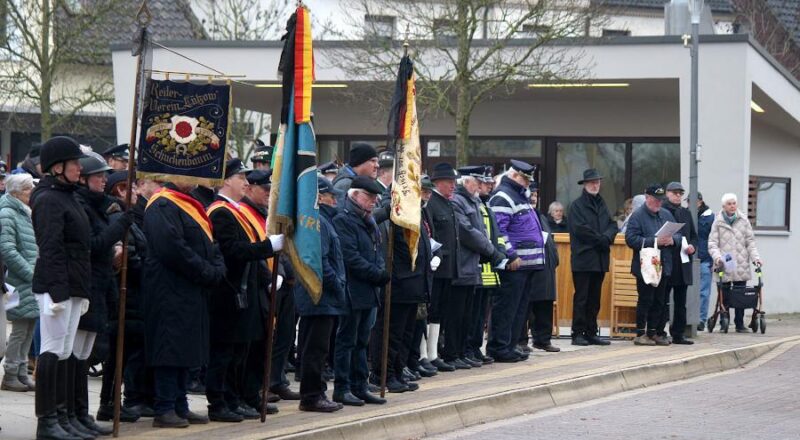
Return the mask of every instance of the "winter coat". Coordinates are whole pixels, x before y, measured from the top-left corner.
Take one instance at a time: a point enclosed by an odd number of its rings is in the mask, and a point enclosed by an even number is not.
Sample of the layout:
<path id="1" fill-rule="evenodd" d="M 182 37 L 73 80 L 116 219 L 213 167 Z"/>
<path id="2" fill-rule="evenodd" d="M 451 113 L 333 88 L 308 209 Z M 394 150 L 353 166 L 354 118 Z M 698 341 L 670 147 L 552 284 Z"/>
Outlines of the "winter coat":
<path id="1" fill-rule="evenodd" d="M 555 301 L 557 296 L 556 269 L 560 263 L 556 244 L 546 217 L 542 214 L 538 214 L 544 232 L 548 233 L 548 237 L 545 243 L 545 264 L 543 276 L 535 278 L 537 280 L 542 279 L 542 285 L 534 285 L 533 289 L 530 296 L 530 301 Z"/>
<path id="2" fill-rule="evenodd" d="M 687 239 L 687 243 L 695 247 L 695 251 L 698 247 L 698 237 L 691 212 L 687 208 L 673 204 L 665 201 L 662 206 L 671 213 L 678 223 L 685 223 L 681 231 L 681 235 Z M 692 266 L 693 255 L 689 255 L 689 262 L 685 263 L 681 263 L 681 245 L 678 242 L 673 248 L 673 262 L 674 266 L 670 280 L 670 284 L 675 286 L 688 285 L 692 285 L 693 281 Z"/>
<path id="3" fill-rule="evenodd" d="M 460 245 L 458 261 L 459 277 L 453 280 L 453 285 L 478 286 L 482 285 L 481 276 L 481 260 L 487 260 L 495 266 L 499 265 L 507 256 L 495 247 L 487 234 L 480 209 L 481 205 L 480 199 L 469 193 L 463 186 L 459 186 L 451 203 L 455 209 L 457 224 L 459 229 Z"/>
<path id="4" fill-rule="evenodd" d="M 459 243 L 460 240 L 455 211 L 451 201 L 445 198 L 434 190 L 433 193 L 427 205 L 427 209 L 433 221 L 433 239 L 442 244 L 442 246 L 439 250 L 441 260 L 440 265 L 434 275 L 434 279 L 458 279 L 460 276 L 460 268 L 458 264 L 460 248 Z"/>
<path id="5" fill-rule="evenodd" d="M 72 297 L 91 298 L 91 269 L 90 264 L 91 236 L 89 219 L 85 211 L 74 196 L 78 186 L 64 183 L 52 176 L 47 175 L 41 180 L 31 195 L 32 220 L 39 252 L 34 271 L 32 289 L 34 293 L 48 293 L 53 301 L 57 303 L 65 301 Z"/>
<path id="6" fill-rule="evenodd" d="M 145 212 L 144 231 L 149 243 L 143 273 L 143 282 L 145 321 L 145 350 L 147 365 L 152 366 L 197 367 L 208 363 L 209 347 L 209 316 L 208 305 L 210 290 L 223 280 L 226 272 L 223 258 L 217 246 L 206 234 L 197 221 L 172 201 L 164 198 L 151 201 Z M 196 202 L 195 209 L 203 212 L 203 206 Z"/>
<path id="7" fill-rule="evenodd" d="M 220 207 L 208 213 L 213 227 L 213 233 L 224 259 L 226 270 L 225 280 L 216 287 L 211 290 L 210 303 L 210 324 L 211 340 L 230 343 L 245 343 L 263 338 L 265 327 L 262 314 L 262 302 L 266 294 L 266 284 L 259 284 L 259 272 L 262 278 L 267 270 L 266 259 L 274 255 L 270 240 L 251 242 L 247 232 L 242 226 L 231 211 L 225 207 Z M 236 307 L 236 294 L 245 285 L 248 306 L 242 310 Z M 229 203 L 226 199 L 218 195 L 214 202 Z M 255 236 L 256 232 L 249 224 L 245 224 Z M 247 271 L 247 278 L 245 281 L 245 271 Z"/>
<path id="8" fill-rule="evenodd" d="M 715 219 L 715 213 L 704 204 L 703 204 L 698 211 L 698 256 L 703 263 L 712 263 L 713 261 L 708 250 L 708 241 L 712 226 Z"/>
<path id="9" fill-rule="evenodd" d="M 721 212 L 716 215 L 709 237 L 708 249 L 713 262 L 723 258 L 725 254 L 730 254 L 736 262 L 736 271 L 732 273 L 724 273 L 723 282 L 736 281 L 747 281 L 751 279 L 751 263 L 760 260 L 760 255 L 756 246 L 754 234 L 750 222 L 744 214 L 738 211 L 732 225 L 728 225 Z"/>
<path id="10" fill-rule="evenodd" d="M 607 272 L 609 268 L 609 262 L 610 248 L 616 236 L 618 229 L 616 223 L 611 217 L 603 198 L 599 195 L 593 196 L 584 190 L 581 196 L 571 203 L 567 220 L 570 236 L 571 258 L 572 272 Z"/>
<path id="11" fill-rule="evenodd" d="M 489 205 L 495 214 L 501 235 L 505 241 L 506 253 L 510 261 L 520 258 L 521 262 L 520 270 L 542 270 L 544 266 L 544 244 L 542 238 L 542 227 L 538 215 L 530 204 L 529 198 L 524 187 L 505 175 L 489 201 Z"/>
<path id="12" fill-rule="evenodd" d="M 661 208 L 658 213 L 652 213 L 645 204 L 634 211 L 629 218 L 625 234 L 626 243 L 633 251 L 631 266 L 631 273 L 638 278 L 642 278 L 641 272 L 640 251 L 643 247 L 653 247 L 656 240 L 655 233 L 667 222 L 675 222 L 674 218 L 668 210 Z M 674 260 L 673 249 L 681 244 L 682 236 L 680 232 L 672 235 L 674 245 L 663 247 L 659 246 L 662 265 L 662 279 L 667 279 L 672 275 Z M 681 264 L 679 259 L 676 264 Z"/>
<path id="13" fill-rule="evenodd" d="M 548 215 L 547 218 L 547 222 L 550 230 L 554 233 L 569 233 L 568 227 L 568 223 L 566 218 L 562 218 L 562 220 L 559 224 L 555 219 Z"/>
<path id="14" fill-rule="evenodd" d="M 214 189 L 199 185 L 190 192 L 190 194 L 193 198 L 198 201 L 206 208 L 212 203 L 216 200 L 216 193 Z"/>
<path id="15" fill-rule="evenodd" d="M 347 192 L 349 189 L 356 174 L 349 165 L 346 165 L 341 168 L 331 183 L 335 190 L 339 191 L 339 195 L 337 197 L 337 204 L 339 211 L 344 207 L 347 197 Z"/>
<path id="16" fill-rule="evenodd" d="M 76 193 L 76 197 L 84 209 L 89 219 L 91 227 L 91 294 L 89 310 L 80 318 L 79 329 L 99 333 L 106 332 L 109 319 L 109 311 L 108 304 L 117 304 L 118 290 L 113 264 L 114 252 L 114 245 L 124 238 L 125 230 L 132 222 L 132 215 L 123 215 L 114 222 L 110 222 L 109 213 L 122 211 L 119 202 L 115 199 L 103 193 L 92 192 L 87 187 L 80 187 Z"/>
<path id="17" fill-rule="evenodd" d="M 334 218 L 333 223 L 339 236 L 347 274 L 347 281 L 349 285 L 349 310 L 363 310 L 378 306 L 379 300 L 378 292 L 382 286 L 381 280 L 384 274 L 385 264 L 382 254 L 380 232 L 371 215 L 363 216 L 361 211 L 348 196 L 343 207 Z"/>
<path id="18" fill-rule="evenodd" d="M 133 222 L 128 230 L 128 246 L 126 302 L 125 329 L 127 335 L 135 335 L 142 338 L 144 334 L 144 316 L 142 294 L 142 271 L 147 252 L 147 240 L 141 228 L 136 221 L 137 213 L 134 205 L 132 210 Z M 115 329 L 118 319 L 118 303 L 109 303 L 110 326 Z M 123 216 L 124 212 L 115 212 L 108 217 L 112 223 Z M 120 279 L 118 273 L 117 284 L 121 291 Z"/>
<path id="19" fill-rule="evenodd" d="M 405 235 L 405 229 L 395 225 L 393 229 L 394 233 L 392 276 L 392 293 L 391 302 L 399 304 L 415 304 L 427 302 L 432 286 L 433 273 L 430 264 L 433 255 L 431 251 L 430 237 L 424 224 L 425 220 L 423 215 L 420 225 L 420 235 L 417 247 L 417 254 L 414 271 L 411 270 L 411 257 Z"/>
<path id="20" fill-rule="evenodd" d="M 8 320 L 13 321 L 21 319 L 36 319 L 39 315 L 37 303 L 31 289 L 35 265 L 38 253 L 31 217 L 30 210 L 23 202 L 9 194 L 5 194 L 0 199 L 0 255 L 8 270 L 6 282 L 15 288 L 21 300 L 18 306 L 6 312 Z"/>
<path id="21" fill-rule="evenodd" d="M 295 306 L 300 316 L 334 316 L 341 315 L 346 313 L 348 289 L 344 259 L 342 252 L 340 238 L 332 222 L 337 212 L 337 208 L 320 204 L 320 225 L 323 281 L 322 286 L 322 295 L 318 304 L 313 304 L 310 295 L 300 282 L 295 284 L 294 291 Z"/>

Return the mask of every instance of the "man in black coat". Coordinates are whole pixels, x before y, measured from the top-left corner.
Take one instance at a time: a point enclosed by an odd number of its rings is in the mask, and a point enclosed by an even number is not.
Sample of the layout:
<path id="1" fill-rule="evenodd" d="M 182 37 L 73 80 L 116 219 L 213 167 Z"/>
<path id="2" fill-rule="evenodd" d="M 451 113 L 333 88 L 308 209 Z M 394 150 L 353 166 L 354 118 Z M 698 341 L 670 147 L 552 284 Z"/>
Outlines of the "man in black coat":
<path id="1" fill-rule="evenodd" d="M 447 302 L 452 293 L 452 282 L 459 277 L 459 230 L 454 207 L 451 202 L 455 193 L 456 181 L 458 174 L 449 163 L 441 163 L 436 165 L 430 179 L 433 183 L 434 187 L 433 193 L 428 203 L 427 208 L 433 220 L 433 239 L 442 245 L 441 250 L 441 262 L 435 269 L 428 316 L 427 340 L 428 350 L 428 360 L 440 371 L 448 372 L 455 371 L 455 367 L 438 357 L 438 344 L 440 332 L 440 326 L 444 326 L 445 315 L 444 311 L 447 306 Z"/>
<path id="2" fill-rule="evenodd" d="M 186 390 L 189 369 L 207 364 L 209 357 L 209 292 L 223 280 L 226 272 L 224 261 L 211 232 L 212 227 L 203 206 L 188 194 L 193 186 L 182 184 L 166 184 L 164 188 L 151 197 L 144 218 L 144 231 L 148 241 L 147 255 L 143 272 L 143 278 L 146 362 L 153 369 L 155 385 L 154 427 L 185 427 L 192 423 L 208 423 L 208 418 L 189 412 Z"/>
<path id="3" fill-rule="evenodd" d="M 213 227 L 214 237 L 219 244 L 227 270 L 225 280 L 213 290 L 210 300 L 210 359 L 206 376 L 206 394 L 209 404 L 209 419 L 222 422 L 240 422 L 246 418 L 255 419 L 260 417 L 259 412 L 242 402 L 235 378 L 243 371 L 249 343 L 263 338 L 265 328 L 259 297 L 264 294 L 263 286 L 258 283 L 265 278 L 262 274 L 266 271 L 266 259 L 281 249 L 283 237 L 279 235 L 262 240 L 242 212 L 239 203 L 244 196 L 248 185 L 245 175 L 246 170 L 239 159 L 231 159 L 226 165 L 224 183 L 215 200 L 208 208 L 208 215 Z"/>
<path id="4" fill-rule="evenodd" d="M 334 225 L 339 235 L 346 268 L 349 287 L 348 306 L 347 314 L 340 316 L 335 345 L 335 386 L 333 400 L 342 404 L 359 406 L 365 403 L 385 403 L 385 400 L 372 395 L 368 391 L 369 366 L 367 360 L 367 353 L 370 331 L 375 323 L 379 289 L 390 281 L 390 276 L 385 269 L 380 231 L 372 215 L 381 189 L 372 178 L 364 176 L 356 176 L 353 180 L 340 212 L 334 219 Z"/>
<path id="5" fill-rule="evenodd" d="M 589 345 L 609 345 L 608 341 L 598 338 L 597 315 L 600 309 L 602 285 L 605 275 L 609 268 L 610 249 L 617 233 L 617 223 L 612 219 L 605 202 L 600 194 L 600 186 L 603 178 L 596 169 L 589 169 L 583 172 L 583 179 L 577 183 L 584 186 L 581 196 L 570 204 L 568 219 L 568 225 L 570 236 L 571 260 L 575 292 L 573 302 L 572 344 L 584 346 Z"/>
<path id="6" fill-rule="evenodd" d="M 664 188 L 659 184 L 652 184 L 645 191 L 646 199 L 645 204 L 632 213 L 626 229 L 625 236 L 626 243 L 633 251 L 631 266 L 631 273 L 636 277 L 638 297 L 636 314 L 637 328 L 637 335 L 634 341 L 635 345 L 652 345 L 669 346 L 669 341 L 665 336 L 658 334 L 659 329 L 663 329 L 663 311 L 665 294 L 672 273 L 676 268 L 673 256 L 673 248 L 680 245 L 682 238 L 681 234 L 677 233 L 670 236 L 655 236 L 659 229 L 667 222 L 675 222 L 674 218 L 670 212 L 662 207 L 665 196 Z M 659 246 L 662 272 L 658 285 L 654 286 L 644 282 L 641 270 L 640 253 L 642 248 L 652 247 L 655 245 Z"/>
<path id="7" fill-rule="evenodd" d="M 687 321 L 686 314 L 686 305 L 688 286 L 693 284 L 692 259 L 698 243 L 698 236 L 690 210 L 681 205 L 682 200 L 685 190 L 680 182 L 671 182 L 666 187 L 667 201 L 664 206 L 673 216 L 678 223 L 685 223 L 680 233 L 687 241 L 688 246 L 686 250 L 688 261 L 683 264 L 681 259 L 682 243 L 677 243 L 673 248 L 673 269 L 665 295 L 665 303 L 662 321 L 665 326 L 668 320 L 671 322 L 670 333 L 673 344 L 692 345 L 694 342 L 684 336 Z M 669 304 L 670 290 L 674 301 L 674 309 L 673 320 L 669 319 L 670 308 Z M 661 334 L 665 334 L 663 326 L 659 330 Z"/>

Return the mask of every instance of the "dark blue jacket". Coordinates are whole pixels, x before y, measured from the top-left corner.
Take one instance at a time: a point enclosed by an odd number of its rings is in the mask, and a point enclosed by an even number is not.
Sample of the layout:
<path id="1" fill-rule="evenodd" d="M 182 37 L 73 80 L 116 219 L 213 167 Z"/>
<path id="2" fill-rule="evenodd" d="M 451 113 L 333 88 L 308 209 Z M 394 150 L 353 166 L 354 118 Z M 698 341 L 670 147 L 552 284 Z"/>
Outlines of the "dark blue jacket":
<path id="1" fill-rule="evenodd" d="M 378 296 L 385 267 L 379 229 L 371 215 L 363 217 L 359 209 L 348 196 L 340 212 L 334 218 L 333 223 L 340 238 L 341 246 L 347 272 L 347 279 L 349 286 L 349 305 L 352 310 L 363 310 L 378 306 Z"/>
<path id="2" fill-rule="evenodd" d="M 631 266 L 631 273 L 641 279 L 641 271 L 639 254 L 642 247 L 653 247 L 654 245 L 656 232 L 667 222 L 675 222 L 674 216 L 667 210 L 662 207 L 658 213 L 654 213 L 648 209 L 645 204 L 633 212 L 629 220 L 625 235 L 626 242 L 629 247 L 633 249 L 634 253 Z M 673 246 L 680 246 L 682 239 L 682 235 L 676 232 L 673 236 L 674 245 L 666 247 L 659 247 L 662 261 L 662 281 L 671 275 L 673 266 Z"/>
<path id="3" fill-rule="evenodd" d="M 332 223 L 334 217 L 337 213 L 337 208 L 320 204 L 320 224 L 323 280 L 322 295 L 318 304 L 314 305 L 309 294 L 301 283 L 297 283 L 294 288 L 295 306 L 300 316 L 328 316 L 345 314 L 347 301 L 347 285 L 344 261 L 341 247 L 340 238 Z"/>
<path id="4" fill-rule="evenodd" d="M 701 262 L 711 263 L 712 259 L 708 250 L 708 243 L 709 237 L 715 217 L 714 212 L 704 204 L 698 209 L 698 255 Z"/>

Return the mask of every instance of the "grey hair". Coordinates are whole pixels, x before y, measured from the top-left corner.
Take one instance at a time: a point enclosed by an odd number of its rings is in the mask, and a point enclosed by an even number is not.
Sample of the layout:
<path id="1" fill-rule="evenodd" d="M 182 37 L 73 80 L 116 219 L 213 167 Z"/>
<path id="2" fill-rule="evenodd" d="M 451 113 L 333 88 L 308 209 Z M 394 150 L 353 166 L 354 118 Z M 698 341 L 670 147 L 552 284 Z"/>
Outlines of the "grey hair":
<path id="1" fill-rule="evenodd" d="M 548 215 L 552 216 L 553 212 L 557 209 L 564 209 L 563 204 L 557 201 L 554 201 L 549 205 L 548 210 Z"/>
<path id="2" fill-rule="evenodd" d="M 9 194 L 13 195 L 17 195 L 22 193 L 26 189 L 34 186 L 34 180 L 31 174 L 25 173 L 18 174 L 13 174 L 6 177 L 5 182 L 6 190 Z"/>
<path id="3" fill-rule="evenodd" d="M 347 196 L 352 199 L 355 194 L 359 192 L 365 192 L 365 191 L 359 188 L 349 188 L 347 192 Z"/>
<path id="4" fill-rule="evenodd" d="M 458 184 L 463 186 L 465 182 L 472 180 L 476 180 L 478 179 L 473 176 L 465 175 L 458 178 L 457 181 Z"/>
<path id="5" fill-rule="evenodd" d="M 721 202 L 724 206 L 728 201 L 732 201 L 738 204 L 738 200 L 736 194 L 732 193 L 725 193 L 721 198 Z"/>

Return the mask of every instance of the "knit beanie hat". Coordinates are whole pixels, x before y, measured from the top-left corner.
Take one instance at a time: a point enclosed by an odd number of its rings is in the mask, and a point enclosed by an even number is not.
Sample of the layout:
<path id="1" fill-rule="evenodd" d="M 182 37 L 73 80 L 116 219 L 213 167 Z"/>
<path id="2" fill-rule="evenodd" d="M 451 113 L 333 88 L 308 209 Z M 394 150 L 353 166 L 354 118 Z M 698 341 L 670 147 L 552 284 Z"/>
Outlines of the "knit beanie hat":
<path id="1" fill-rule="evenodd" d="M 378 157 L 376 150 L 371 145 L 363 143 L 356 143 L 351 146 L 349 157 L 349 165 L 352 167 L 356 167 L 372 159 Z"/>

